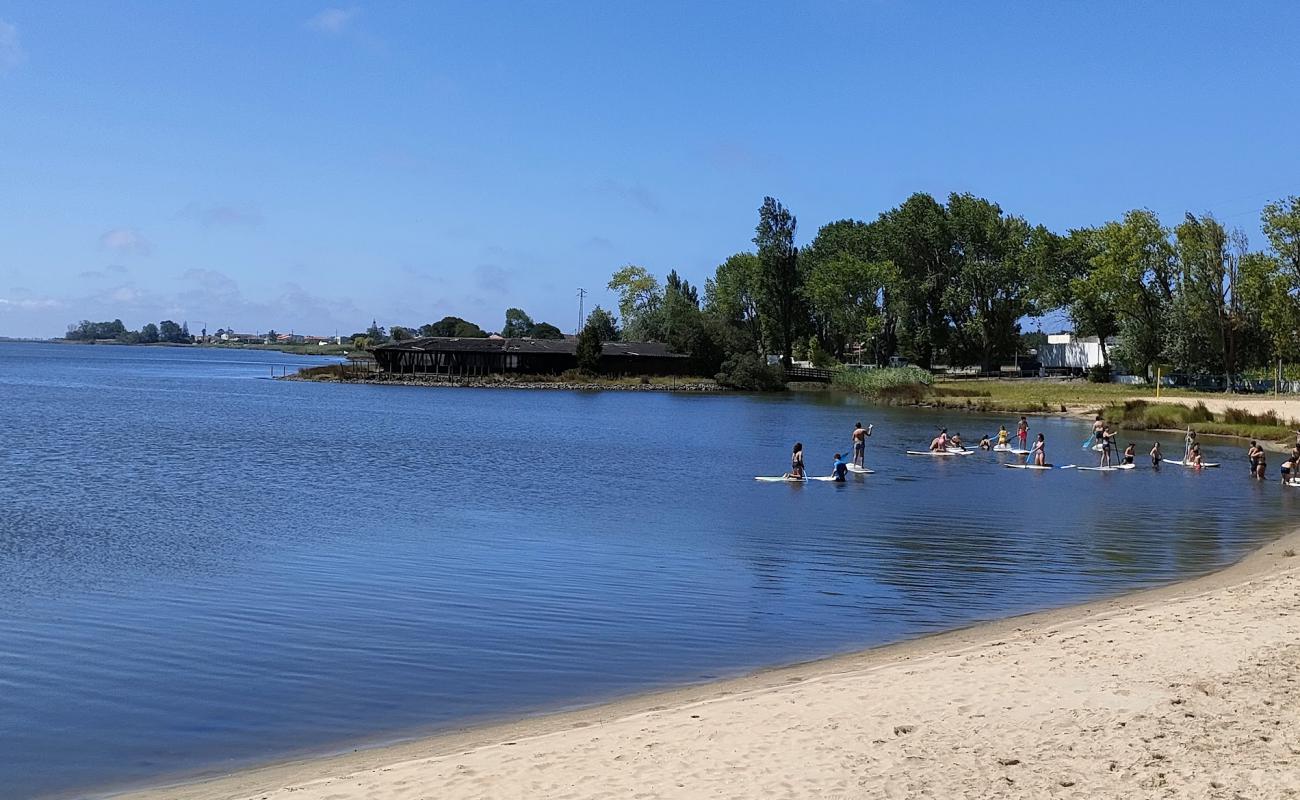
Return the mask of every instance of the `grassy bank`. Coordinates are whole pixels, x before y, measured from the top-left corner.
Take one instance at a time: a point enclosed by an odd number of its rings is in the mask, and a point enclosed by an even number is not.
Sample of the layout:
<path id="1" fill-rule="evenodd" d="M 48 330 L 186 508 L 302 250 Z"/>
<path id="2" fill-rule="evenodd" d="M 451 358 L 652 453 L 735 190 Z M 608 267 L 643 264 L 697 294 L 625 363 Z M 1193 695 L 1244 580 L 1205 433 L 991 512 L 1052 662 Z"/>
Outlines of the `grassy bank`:
<path id="1" fill-rule="evenodd" d="M 1240 409 L 1228 408 L 1221 414 L 1212 413 L 1202 402 L 1192 406 L 1154 403 L 1139 399 L 1105 406 L 1099 411 L 1109 423 L 1127 430 L 1185 430 L 1189 427 L 1198 434 L 1231 436 L 1280 443 L 1294 442 L 1295 421 L 1282 419 L 1273 411 L 1257 414 Z"/>
<path id="2" fill-rule="evenodd" d="M 928 371 L 915 367 L 909 367 L 856 370 L 843 369 L 834 373 L 832 380 L 833 386 L 856 392 L 872 398 L 891 403 L 919 403 L 931 395 L 933 378 Z"/>
<path id="3" fill-rule="evenodd" d="M 324 382 L 352 382 L 463 386 L 483 388 L 500 387 L 576 388 L 589 389 L 658 389 L 671 390 L 689 387 L 693 391 L 723 390 L 714 379 L 686 376 L 591 376 L 574 370 L 558 375 L 493 375 L 471 376 L 402 375 L 362 371 L 345 364 L 332 364 L 299 369 L 291 379 Z"/>
<path id="4" fill-rule="evenodd" d="M 1020 379 L 1014 380 L 937 381 L 924 402 L 941 407 L 980 411 L 1016 413 L 1060 413 L 1090 409 L 1148 395 L 1154 400 L 1153 387 L 1089 382 L 1085 380 Z M 1185 398 L 1221 396 L 1176 389 L 1161 389 L 1161 396 Z"/>

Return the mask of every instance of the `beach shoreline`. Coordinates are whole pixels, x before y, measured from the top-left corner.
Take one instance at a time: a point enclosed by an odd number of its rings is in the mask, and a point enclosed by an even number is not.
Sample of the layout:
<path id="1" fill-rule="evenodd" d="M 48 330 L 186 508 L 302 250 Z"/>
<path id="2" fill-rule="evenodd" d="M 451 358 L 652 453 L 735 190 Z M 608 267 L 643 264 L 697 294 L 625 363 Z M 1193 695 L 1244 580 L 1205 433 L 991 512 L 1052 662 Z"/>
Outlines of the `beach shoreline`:
<path id="1" fill-rule="evenodd" d="M 1143 713 L 1148 694 L 1162 686 L 1201 683 L 1203 693 L 1153 704 L 1165 710 L 1219 700 L 1223 670 L 1269 659 L 1242 648 L 1274 649 L 1300 641 L 1300 612 L 1261 619 L 1276 607 L 1256 596 L 1262 593 L 1283 604 L 1300 596 L 1300 530 L 1268 542 L 1230 566 L 1206 575 L 1105 599 L 988 622 L 816 661 L 765 669 L 746 676 L 638 695 L 590 707 L 470 728 L 338 754 L 290 760 L 206 779 L 94 796 L 133 800 L 217 800 L 257 798 L 555 797 L 598 797 L 595 787 L 609 787 L 611 796 L 625 796 L 617 787 L 642 786 L 654 797 L 759 796 L 777 785 L 797 787 L 787 796 L 832 796 L 846 780 L 859 790 L 874 787 L 888 796 L 912 796 L 919 780 L 930 791 L 1014 796 L 1040 784 L 1063 796 L 1110 797 L 1111 788 L 1074 764 L 1044 766 L 1051 775 L 1035 784 L 1024 764 L 1042 763 L 1042 755 L 1014 755 L 1027 747 L 1013 732 L 986 731 L 978 722 L 989 714 L 962 715 L 960 709 L 1005 707 L 1022 728 L 1026 718 L 1051 721 L 1069 735 L 1080 709 L 1052 706 L 1069 700 L 1061 691 L 1024 694 L 1022 685 L 1044 687 L 1071 675 L 1071 658 L 1099 673 L 1124 676 L 1142 662 L 1127 688 L 1092 685 L 1083 675 L 1072 678 L 1095 724 L 1124 713 L 1162 729 L 1139 738 L 1175 749 L 1168 722 Z M 933 754 L 871 758 L 870 752 L 913 747 L 938 728 L 938 714 L 954 739 L 939 749 L 991 736 L 984 748 L 1007 751 L 976 773 L 962 771 L 962 758 L 937 768 Z M 1292 727 L 1253 740 L 1279 751 L 1274 768 L 1293 771 L 1300 782 L 1300 743 Z M 1262 698 L 1263 707 L 1295 715 L 1300 699 L 1295 673 L 1279 677 L 1289 700 Z M 1055 653 L 1065 642 L 1103 632 L 1126 644 Z M 1231 789 L 1232 774 L 1207 779 L 1198 797 Z M 1167 782 L 1176 763 L 1157 752 L 1152 774 Z M 780 774 L 771 740 L 783 741 L 782 759 L 793 759 L 789 774 Z M 864 707 L 841 720 L 831 705 L 851 699 Z M 1207 661 L 1203 674 L 1181 674 L 1191 656 Z M 1135 790 L 1139 783 L 1122 781 L 1114 762 L 1100 775 Z M 827 749 L 838 752 L 839 774 L 829 774 L 823 762 Z M 672 752 L 682 763 L 668 763 L 649 752 Z M 978 681 L 1001 675 L 1009 664 L 1015 680 Z M 1251 766 L 1256 785 L 1271 765 Z M 880 717 L 897 723 L 870 732 Z M 729 719 L 713 729 L 701 717 Z M 1269 633 L 1240 639 L 1258 626 Z M 1123 740 L 1127 724 L 1121 719 L 1116 737 Z M 953 672 L 972 676 L 966 688 Z M 816 734 L 808 729 L 836 718 Z"/>

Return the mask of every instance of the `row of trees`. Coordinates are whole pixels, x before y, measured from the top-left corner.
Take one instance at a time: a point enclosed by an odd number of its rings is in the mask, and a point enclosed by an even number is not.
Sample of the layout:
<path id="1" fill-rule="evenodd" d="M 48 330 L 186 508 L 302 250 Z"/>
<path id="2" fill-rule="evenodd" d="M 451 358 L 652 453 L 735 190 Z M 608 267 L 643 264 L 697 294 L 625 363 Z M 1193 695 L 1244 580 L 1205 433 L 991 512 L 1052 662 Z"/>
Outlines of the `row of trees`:
<path id="1" fill-rule="evenodd" d="M 85 341 L 108 340 L 136 344 L 173 343 L 193 343 L 193 338 L 188 329 L 187 323 L 178 324 L 170 320 L 164 320 L 157 324 L 147 323 L 138 331 L 128 330 L 119 318 L 109 322 L 95 322 L 84 320 L 68 327 L 65 339 L 76 341 Z"/>
<path id="2" fill-rule="evenodd" d="M 1300 356 L 1300 199 L 1292 196 L 1264 207 L 1261 220 L 1269 248 L 1251 251 L 1245 235 L 1209 215 L 1189 215 L 1170 229 L 1148 210 L 1133 210 L 1117 221 L 1060 234 L 1006 212 L 994 202 L 968 194 L 950 194 L 945 204 L 919 192 L 870 222 L 848 219 L 825 224 L 806 246 L 797 245 L 797 218 L 776 199 L 764 198 L 751 249 L 726 258 L 700 292 L 672 271 L 663 283 L 641 266 L 624 266 L 611 277 L 625 339 L 661 341 L 696 358 L 697 369 L 745 367 L 762 353 L 844 360 L 861 345 L 866 359 L 881 364 L 896 354 L 928 368 L 936 363 L 993 369 L 1011 359 L 1021 345 L 1021 320 L 1055 311 L 1066 312 L 1078 333 L 1119 342 L 1106 359 L 1146 377 L 1161 363 L 1191 374 L 1236 375 Z"/>
<path id="3" fill-rule="evenodd" d="M 476 324 L 456 316 L 447 316 L 438 321 L 416 327 L 394 325 L 387 329 L 373 321 L 367 331 L 355 333 L 351 338 L 357 347 L 367 347 L 392 341 L 404 341 L 420 337 L 486 338 L 491 334 Z M 564 339 L 564 334 L 560 329 L 548 322 L 535 322 L 523 309 L 510 308 L 505 311 L 505 320 L 499 335 L 509 338 Z"/>

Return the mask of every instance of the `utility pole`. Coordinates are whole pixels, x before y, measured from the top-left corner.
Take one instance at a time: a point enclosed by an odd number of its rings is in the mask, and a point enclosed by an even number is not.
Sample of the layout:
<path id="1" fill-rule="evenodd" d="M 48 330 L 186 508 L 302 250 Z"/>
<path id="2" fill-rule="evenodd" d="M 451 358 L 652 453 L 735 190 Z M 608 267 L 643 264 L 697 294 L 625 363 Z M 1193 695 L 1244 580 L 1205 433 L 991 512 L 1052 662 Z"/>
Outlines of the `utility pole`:
<path id="1" fill-rule="evenodd" d="M 578 287 L 577 294 L 579 301 L 579 308 L 578 325 L 575 333 L 580 333 L 584 324 L 584 301 L 587 290 Z"/>

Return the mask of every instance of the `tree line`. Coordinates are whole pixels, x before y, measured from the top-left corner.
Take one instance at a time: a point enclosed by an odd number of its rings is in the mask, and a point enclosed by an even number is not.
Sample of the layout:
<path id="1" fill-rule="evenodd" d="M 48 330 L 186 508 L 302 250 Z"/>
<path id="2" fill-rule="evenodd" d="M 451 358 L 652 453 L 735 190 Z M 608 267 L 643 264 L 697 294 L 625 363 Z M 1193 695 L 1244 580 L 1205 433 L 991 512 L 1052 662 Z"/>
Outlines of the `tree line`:
<path id="1" fill-rule="evenodd" d="M 492 334 L 474 323 L 456 316 L 447 316 L 438 321 L 417 327 L 394 325 L 386 329 L 375 322 L 365 331 L 354 334 L 351 338 L 357 347 L 368 347 L 389 342 L 397 342 L 426 337 L 485 338 Z M 506 310 L 504 323 L 499 334 L 505 338 L 564 339 L 564 334 L 558 327 L 546 322 L 536 322 L 524 310 L 512 307 Z"/>
<path id="2" fill-rule="evenodd" d="M 74 341 L 85 341 L 108 340 L 133 344 L 176 343 L 193 343 L 193 338 L 189 331 L 187 323 L 178 324 L 171 320 L 164 320 L 157 324 L 151 322 L 146 324 L 139 330 L 128 330 L 119 318 L 109 322 L 95 322 L 84 320 L 68 327 L 65 338 Z"/>
<path id="3" fill-rule="evenodd" d="M 752 249 L 725 258 L 701 291 L 670 271 L 663 283 L 642 266 L 628 265 L 613 273 L 608 287 L 619 295 L 617 320 L 598 307 L 595 324 L 631 340 L 661 341 L 692 357 L 701 373 L 748 379 L 763 368 L 762 354 L 778 354 L 787 363 L 796 356 L 828 364 L 855 356 L 882 365 L 896 354 L 924 367 L 943 364 L 995 370 L 1023 348 L 1021 320 L 1060 311 L 1070 318 L 1078 335 L 1101 337 L 1107 375 L 1113 366 L 1150 379 L 1159 364 L 1192 375 L 1236 376 L 1300 357 L 1300 198 L 1288 197 L 1265 206 L 1260 217 L 1267 248 L 1253 251 L 1241 229 L 1231 229 L 1211 214 L 1188 214 L 1171 228 L 1149 210 L 1132 210 L 1115 222 L 1058 233 L 1004 211 L 995 201 L 955 192 L 943 202 L 919 192 L 871 221 L 844 219 L 825 224 L 806 245 L 797 243 L 797 217 L 771 196 L 759 208 Z"/>

